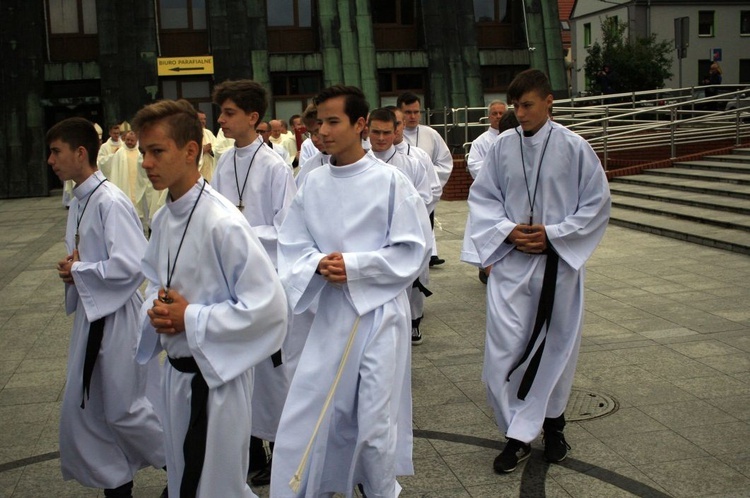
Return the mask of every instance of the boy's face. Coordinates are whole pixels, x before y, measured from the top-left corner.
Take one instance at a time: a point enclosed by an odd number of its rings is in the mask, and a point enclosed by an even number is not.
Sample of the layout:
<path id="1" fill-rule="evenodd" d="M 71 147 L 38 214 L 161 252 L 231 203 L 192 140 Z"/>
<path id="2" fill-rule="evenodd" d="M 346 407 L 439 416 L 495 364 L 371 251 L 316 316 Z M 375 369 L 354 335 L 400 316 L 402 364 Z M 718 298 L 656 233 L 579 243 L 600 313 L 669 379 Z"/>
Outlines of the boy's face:
<path id="1" fill-rule="evenodd" d="M 109 133 L 110 137 L 113 141 L 118 141 L 120 136 L 120 130 L 119 126 L 114 126 L 109 129 Z"/>
<path id="2" fill-rule="evenodd" d="M 404 119 L 404 115 L 400 109 L 395 109 L 394 113 L 396 116 L 396 125 L 394 131 L 394 144 L 399 144 L 403 141 Z"/>
<path id="3" fill-rule="evenodd" d="M 323 144 L 322 140 L 319 134 L 320 125 L 316 122 L 310 126 L 306 127 L 310 135 L 312 142 L 319 151 L 325 152 L 325 148 Z"/>
<path id="4" fill-rule="evenodd" d="M 221 104 L 221 112 L 217 120 L 226 137 L 241 141 L 249 139 L 254 137 L 255 126 L 259 118 L 258 112 L 253 112 L 247 113 L 236 105 L 231 99 L 228 99 Z"/>
<path id="5" fill-rule="evenodd" d="M 345 96 L 338 96 L 325 101 L 318 106 L 318 122 L 320 123 L 319 134 L 326 152 L 331 155 L 335 155 L 343 152 L 347 152 L 357 147 L 361 148 L 361 141 L 360 137 L 364 127 L 364 118 L 359 118 L 355 123 L 351 123 L 348 115 L 344 113 L 345 103 Z"/>
<path id="6" fill-rule="evenodd" d="M 369 136 L 372 149 L 375 152 L 382 152 L 391 148 L 395 137 L 394 130 L 394 123 L 390 121 L 371 120 L 369 127 Z"/>
<path id="7" fill-rule="evenodd" d="M 47 162 L 61 181 L 73 180 L 77 185 L 87 178 L 85 174 L 85 166 L 87 162 L 86 152 L 84 146 L 77 149 L 72 148 L 68 143 L 56 138 L 49 144 L 50 152 Z"/>
<path id="8" fill-rule="evenodd" d="M 421 115 L 420 102 L 416 101 L 410 104 L 403 104 L 400 108 L 404 116 L 404 121 L 405 127 L 410 129 L 414 128 L 419 125 Z"/>
<path id="9" fill-rule="evenodd" d="M 181 149 L 170 136 L 168 126 L 160 122 L 157 122 L 140 131 L 139 138 L 139 148 L 143 156 L 142 166 L 153 186 L 157 190 L 169 189 L 174 200 L 188 190 L 195 182 L 195 175 L 197 171 L 196 157 L 200 148 L 195 142 L 189 142 Z"/>
<path id="10" fill-rule="evenodd" d="M 536 91 L 531 91 L 522 95 L 520 99 L 512 101 L 515 109 L 516 116 L 524 132 L 536 132 L 545 124 L 549 116 L 549 109 L 553 102 L 553 95 L 548 95 L 544 98 Z"/>

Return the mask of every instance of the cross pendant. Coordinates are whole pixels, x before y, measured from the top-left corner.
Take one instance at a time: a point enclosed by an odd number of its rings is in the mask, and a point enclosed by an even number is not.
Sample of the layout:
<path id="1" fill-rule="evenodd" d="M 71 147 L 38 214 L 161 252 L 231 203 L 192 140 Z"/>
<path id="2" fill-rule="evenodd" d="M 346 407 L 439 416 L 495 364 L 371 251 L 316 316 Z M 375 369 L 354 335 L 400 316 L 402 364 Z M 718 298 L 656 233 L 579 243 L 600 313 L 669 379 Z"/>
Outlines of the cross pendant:
<path id="1" fill-rule="evenodd" d="M 241 201 L 237 206 L 240 212 L 243 212 L 245 207 L 243 203 Z"/>
<path id="2" fill-rule="evenodd" d="M 166 304 L 170 304 L 173 303 L 173 299 L 169 296 L 169 289 L 165 289 L 163 295 L 160 295 L 158 299 L 159 299 L 159 301 Z"/>
<path id="3" fill-rule="evenodd" d="M 74 239 L 75 244 L 75 248 L 78 249 L 79 244 L 80 240 L 80 236 L 78 232 L 79 231 L 76 231 Z"/>

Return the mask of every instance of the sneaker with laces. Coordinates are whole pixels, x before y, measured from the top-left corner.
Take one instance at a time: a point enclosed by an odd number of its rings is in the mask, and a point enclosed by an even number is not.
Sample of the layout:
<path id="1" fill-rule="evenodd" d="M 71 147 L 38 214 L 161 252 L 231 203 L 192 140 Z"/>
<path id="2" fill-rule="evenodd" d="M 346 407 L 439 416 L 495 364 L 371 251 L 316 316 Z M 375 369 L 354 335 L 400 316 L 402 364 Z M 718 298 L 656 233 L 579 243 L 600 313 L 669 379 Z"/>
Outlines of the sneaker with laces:
<path id="1" fill-rule="evenodd" d="M 530 445 L 514 439 L 509 438 L 504 449 L 495 459 L 493 465 L 495 472 L 499 474 L 508 473 L 514 471 L 519 463 L 529 458 L 531 451 L 531 447 Z"/>
<path id="2" fill-rule="evenodd" d="M 544 450 L 544 456 L 547 461 L 551 463 L 558 463 L 562 461 L 566 458 L 567 454 L 571 447 L 566 441 L 562 431 L 553 430 L 549 431 L 545 431 L 543 436 Z"/>
<path id="3" fill-rule="evenodd" d="M 421 333 L 419 327 L 413 327 L 412 330 L 412 345 L 418 345 L 422 343 L 423 342 L 423 338 Z"/>

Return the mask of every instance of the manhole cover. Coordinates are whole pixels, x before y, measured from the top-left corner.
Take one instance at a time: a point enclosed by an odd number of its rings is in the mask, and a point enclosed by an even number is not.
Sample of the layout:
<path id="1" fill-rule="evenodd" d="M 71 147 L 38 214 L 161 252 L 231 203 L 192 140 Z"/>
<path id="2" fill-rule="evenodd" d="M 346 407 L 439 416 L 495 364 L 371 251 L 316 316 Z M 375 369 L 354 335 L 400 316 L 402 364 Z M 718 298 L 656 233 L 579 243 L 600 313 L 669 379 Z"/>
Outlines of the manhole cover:
<path id="1" fill-rule="evenodd" d="M 588 420 L 601 417 L 612 413 L 617 410 L 618 404 L 611 396 L 601 393 L 593 392 L 589 390 L 573 388 L 569 399 L 565 413 L 565 417 L 567 421 L 577 421 Z"/>

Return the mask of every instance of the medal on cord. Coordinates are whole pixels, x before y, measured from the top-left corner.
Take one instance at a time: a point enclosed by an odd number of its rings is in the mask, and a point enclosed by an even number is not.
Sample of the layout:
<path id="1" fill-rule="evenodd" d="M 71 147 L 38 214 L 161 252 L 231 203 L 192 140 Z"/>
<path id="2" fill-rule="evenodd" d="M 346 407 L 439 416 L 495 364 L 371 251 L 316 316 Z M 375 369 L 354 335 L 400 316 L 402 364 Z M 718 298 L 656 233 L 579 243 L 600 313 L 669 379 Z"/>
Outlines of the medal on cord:
<path id="1" fill-rule="evenodd" d="M 541 154 L 534 186 L 533 196 L 529 186 L 523 151 L 523 139 L 521 133 L 516 129 L 519 139 L 520 150 L 524 177 L 530 208 L 530 212 L 529 225 L 533 225 L 533 213 L 536 195 L 538 190 L 538 185 L 541 174 L 541 168 L 544 157 L 550 138 L 553 129 L 551 126 L 546 139 Z"/>
<path id="2" fill-rule="evenodd" d="M 98 188 L 108 179 L 105 178 L 99 182 L 99 183 L 92 191 L 88 196 L 83 208 L 77 218 L 76 225 L 76 229 L 74 239 L 75 245 L 75 249 L 78 250 L 80 239 L 79 230 L 80 224 L 89 202 Z"/>
<path id="3" fill-rule="evenodd" d="M 167 279 L 166 284 L 164 287 L 164 294 L 158 297 L 158 300 L 166 304 L 170 304 L 174 301 L 169 295 L 170 288 L 176 265 L 177 260 L 191 220 L 195 210 L 205 188 L 207 181 L 204 179 L 202 186 L 188 217 L 175 257 L 170 266 L 170 252 L 168 248 L 167 261 Z"/>
<path id="4" fill-rule="evenodd" d="M 249 175 L 250 170 L 254 161 L 255 157 L 262 146 L 263 146 L 262 139 L 259 137 L 256 141 L 261 139 L 261 143 L 260 145 L 253 154 L 245 176 L 243 184 L 242 189 L 240 189 L 239 181 L 237 171 L 237 149 L 235 149 L 234 154 L 234 172 L 236 183 L 238 195 L 239 199 L 237 207 L 241 212 L 244 211 L 243 197 L 246 186 L 248 181 Z"/>

